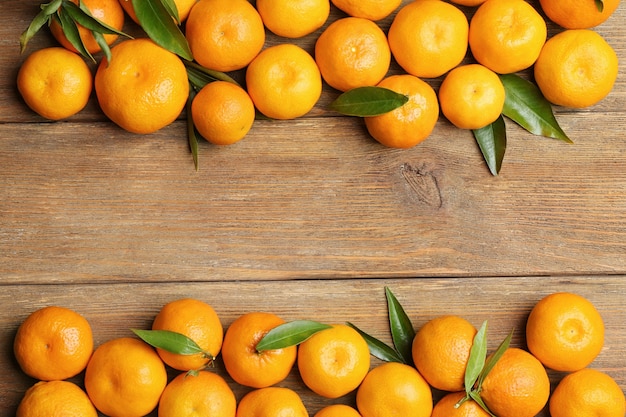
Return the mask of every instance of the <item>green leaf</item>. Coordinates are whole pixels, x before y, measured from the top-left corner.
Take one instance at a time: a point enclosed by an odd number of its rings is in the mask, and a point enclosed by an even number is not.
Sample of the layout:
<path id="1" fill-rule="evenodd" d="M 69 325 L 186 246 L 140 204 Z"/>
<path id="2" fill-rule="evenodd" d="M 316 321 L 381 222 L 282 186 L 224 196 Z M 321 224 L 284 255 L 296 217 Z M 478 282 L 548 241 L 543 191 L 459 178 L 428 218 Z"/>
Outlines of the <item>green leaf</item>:
<path id="1" fill-rule="evenodd" d="M 186 67 L 188 78 L 194 88 L 198 91 L 204 87 L 207 84 L 214 81 L 225 81 L 230 82 L 239 86 L 239 83 L 227 74 L 220 72 L 208 69 L 194 62 L 185 60 L 184 63 Z"/>
<path id="2" fill-rule="evenodd" d="M 600 13 L 602 13 L 604 9 L 604 5 L 603 0 L 595 0 L 595 2 L 597 9 Z"/>
<path id="3" fill-rule="evenodd" d="M 259 342 L 256 347 L 257 352 L 268 350 L 280 349 L 300 344 L 313 335 L 318 332 L 332 327 L 332 326 L 314 321 L 308 320 L 297 320 L 282 324 L 270 330 Z"/>
<path id="4" fill-rule="evenodd" d="M 61 6 L 63 0 L 54 0 L 49 3 L 41 5 L 41 10 L 33 19 L 26 30 L 20 35 L 20 53 L 23 53 L 28 43 L 42 27 L 50 22 L 51 16 L 57 12 Z"/>
<path id="5" fill-rule="evenodd" d="M 405 364 L 413 364 L 412 351 L 412 344 L 415 337 L 415 331 L 409 318 L 405 311 L 395 296 L 388 287 L 385 287 L 385 291 L 388 305 L 388 313 L 392 338 L 396 350 L 402 357 Z"/>
<path id="6" fill-rule="evenodd" d="M 65 36 L 72 46 L 77 50 L 79 54 L 95 63 L 96 61 L 92 54 L 87 50 L 80 36 L 76 22 L 72 18 L 68 13 L 62 13 L 60 10 L 55 16 L 60 24 L 63 32 Z"/>
<path id="7" fill-rule="evenodd" d="M 174 354 L 186 355 L 203 354 L 210 356 L 207 352 L 205 352 L 190 338 L 182 334 L 175 332 L 164 330 L 143 330 L 133 329 L 132 331 L 145 342 L 156 348 L 162 349 Z"/>
<path id="8" fill-rule="evenodd" d="M 76 23 L 90 30 L 90 31 L 102 34 L 115 34 L 130 38 L 130 35 L 116 29 L 102 21 L 92 16 L 90 12 L 83 3 L 79 6 L 70 1 L 64 0 L 62 10 L 63 13 L 68 13 Z"/>
<path id="9" fill-rule="evenodd" d="M 529 132 L 535 135 L 558 139 L 568 143 L 572 143 L 565 133 L 559 125 L 554 115 L 551 104 L 546 100 L 537 86 L 531 82 L 522 78 L 515 74 L 500 75 L 500 78 L 505 88 L 506 95 L 503 113 L 504 115 L 517 123 Z"/>
<path id="10" fill-rule="evenodd" d="M 380 115 L 391 111 L 403 105 L 409 100 L 408 96 L 397 93 L 389 89 L 378 87 L 358 87 L 345 92 L 330 104 L 329 108 L 342 114 L 350 116 L 366 117 Z"/>
<path id="11" fill-rule="evenodd" d="M 163 4 L 162 0 L 155 0 L 151 1 L 141 0 L 132 0 L 132 2 L 137 18 L 145 32 L 155 43 L 189 61 L 193 60 L 193 56 L 188 43 L 184 35 L 168 10 Z"/>
<path id="12" fill-rule="evenodd" d="M 178 24 L 181 24 L 178 12 L 178 9 L 174 0 L 162 0 L 161 2 L 168 12 L 170 16 L 172 16 Z"/>
<path id="13" fill-rule="evenodd" d="M 474 391 L 472 391 L 469 395 L 471 398 L 473 400 L 485 411 L 492 417 L 496 417 L 488 408 L 480 396 L 478 392 Z"/>
<path id="14" fill-rule="evenodd" d="M 480 129 L 473 130 L 474 137 L 479 146 L 485 161 L 491 173 L 495 176 L 499 174 L 501 168 L 505 153 L 507 142 L 506 128 L 504 120 L 501 115 L 498 119 L 491 124 Z"/>
<path id="15" fill-rule="evenodd" d="M 484 380 L 502 356 L 507 349 L 509 348 L 513 333 L 512 330 L 507 337 L 506 337 L 486 363 L 478 379 L 477 383 L 477 387 L 476 391 L 480 392 L 481 387 Z"/>
<path id="16" fill-rule="evenodd" d="M 369 348 L 370 354 L 383 361 L 390 362 L 394 362 L 405 363 L 403 357 L 393 348 L 363 331 L 353 324 L 349 322 L 346 324 L 356 330 L 363 337 L 367 344 Z"/>
<path id="17" fill-rule="evenodd" d="M 190 149 L 194 163 L 196 171 L 198 171 L 199 167 L 199 159 L 198 140 L 195 127 L 193 120 L 191 108 L 192 103 L 194 98 L 196 94 L 194 89 L 190 88 L 186 106 L 188 140 Z"/>
<path id="18" fill-rule="evenodd" d="M 487 352 L 487 321 L 484 321 L 481 327 L 475 335 L 471 349 L 469 359 L 466 367 L 464 383 L 465 385 L 465 390 L 468 395 L 471 392 L 483 369 L 485 364 Z"/>

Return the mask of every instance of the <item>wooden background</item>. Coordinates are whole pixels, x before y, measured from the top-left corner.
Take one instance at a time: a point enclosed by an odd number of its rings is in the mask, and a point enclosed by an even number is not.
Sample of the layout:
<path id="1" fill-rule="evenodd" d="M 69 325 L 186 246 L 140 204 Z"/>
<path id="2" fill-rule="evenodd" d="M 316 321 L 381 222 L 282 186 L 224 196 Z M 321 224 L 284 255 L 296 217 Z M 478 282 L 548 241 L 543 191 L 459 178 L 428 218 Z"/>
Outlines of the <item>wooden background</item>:
<path id="1" fill-rule="evenodd" d="M 140 136 L 125 132 L 104 118 L 94 97 L 83 112 L 63 122 L 49 123 L 31 112 L 20 98 L 14 82 L 21 61 L 18 38 L 38 10 L 39 1 L 0 2 L 0 13 L 6 20 L 0 27 L 0 369 L 0 416 L 12 416 L 23 393 L 34 381 L 22 374 L 12 355 L 12 341 L 19 323 L 36 308 L 54 304 L 75 308 L 92 322 L 97 344 L 114 337 L 130 335 L 130 327 L 148 327 L 162 304 L 187 295 L 210 302 L 221 316 L 225 327 L 242 313 L 257 310 L 272 311 L 287 319 L 311 318 L 327 322 L 350 321 L 388 341 L 384 287 L 389 286 L 403 303 L 417 328 L 427 320 L 445 313 L 461 314 L 477 326 L 490 319 L 490 349 L 515 327 L 514 345 L 523 346 L 524 321 L 532 306 L 543 296 L 554 291 L 574 291 L 591 299 L 603 315 L 607 329 L 605 348 L 592 366 L 612 375 L 626 390 L 626 127 L 626 76 L 623 64 L 613 92 L 599 104 L 587 110 L 554 109 L 558 120 L 575 144 L 535 137 L 507 120 L 508 146 L 501 175 L 491 177 L 470 132 L 458 130 L 441 118 L 431 138 L 411 150 L 384 149 L 368 136 L 360 119 L 339 116 L 325 109 L 338 93 L 327 87 L 317 107 L 306 117 L 293 121 L 257 121 L 246 139 L 230 148 L 200 144 L 200 171 L 194 171 L 183 119 L 152 135 Z M 596 28 L 615 49 L 622 65 L 626 60 L 626 6 L 622 4 L 609 21 Z M 294 372 L 284 384 L 301 393 L 311 415 L 328 402 L 308 393 Z M 55 43 L 45 29 L 30 44 L 27 53 Z M 312 53 L 316 34 L 296 42 Z M 270 34 L 267 45 L 283 42 Z M 329 22 L 342 15 L 334 8 Z M 386 31 L 392 18 L 379 23 Z M 246 391 L 232 384 L 239 397 Z M 550 372 L 554 384 L 562 375 Z M 352 395 L 340 400 L 352 404 Z M 441 80 L 428 80 L 436 88 Z M 139 33 L 129 22 L 128 31 Z M 551 35 L 559 30 L 550 23 Z M 389 73 L 400 71 L 394 64 Z"/>

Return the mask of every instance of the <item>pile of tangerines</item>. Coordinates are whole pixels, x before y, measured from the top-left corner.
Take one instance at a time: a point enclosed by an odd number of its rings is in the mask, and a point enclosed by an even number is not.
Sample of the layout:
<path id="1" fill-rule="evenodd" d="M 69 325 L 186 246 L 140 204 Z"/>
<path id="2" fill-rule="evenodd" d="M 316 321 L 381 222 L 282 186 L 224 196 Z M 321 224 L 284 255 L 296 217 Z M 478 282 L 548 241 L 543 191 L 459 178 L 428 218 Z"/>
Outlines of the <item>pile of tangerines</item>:
<path id="1" fill-rule="evenodd" d="M 367 86 L 391 90 L 408 98 L 393 109 L 379 106 L 382 97 L 354 95 L 356 115 L 362 115 L 371 136 L 388 147 L 409 148 L 430 136 L 441 114 L 458 128 L 476 130 L 488 127 L 500 119 L 508 99 L 524 104 L 515 91 L 507 93 L 500 76 L 533 68 L 533 77 L 543 96 L 553 104 L 578 108 L 594 105 L 610 93 L 618 74 L 618 60 L 613 48 L 592 28 L 604 22 L 616 9 L 620 0 L 540 0 L 540 9 L 523 0 L 420 0 L 402 4 L 402 0 L 332 0 L 346 16 L 329 23 L 331 0 L 259 0 L 254 5 L 246 0 L 153 0 L 142 2 L 127 0 L 81 0 L 81 7 L 108 26 L 87 28 L 69 18 L 70 0 L 56 0 L 46 5 L 50 12 L 31 28 L 34 32 L 47 17 L 53 34 L 64 47 L 35 52 L 22 64 L 17 85 L 28 106 L 44 117 L 56 120 L 71 116 L 85 107 L 93 86 L 101 109 L 109 118 L 127 131 L 145 134 L 159 130 L 176 120 L 186 106 L 197 133 L 214 144 L 233 144 L 246 136 L 259 112 L 270 119 L 293 119 L 307 114 L 319 100 L 324 82 L 341 93 Z M 125 12 L 145 29 L 150 25 L 149 38 L 122 39 L 109 50 L 124 25 Z M 154 26 L 152 11 L 168 6 L 181 34 Z M 95 73 L 95 83 L 85 62 L 72 52 L 97 53 L 103 48 L 107 51 Z M 212 82 L 189 83 L 188 69 L 192 63 L 208 71 Z M 313 56 L 292 41 L 319 31 Z M 546 17 L 564 29 L 548 39 Z M 286 41 L 266 47 L 266 29 Z M 238 85 L 227 73 L 245 70 L 245 85 Z M 388 76 L 393 58 L 405 73 Z M 387 34 L 377 22 L 392 16 Z M 443 79 L 437 92 L 427 80 Z M 182 50 L 169 48 L 173 42 L 182 44 Z M 544 117 L 531 114 L 537 109 L 529 108 L 529 117 Z"/>
<path id="2" fill-rule="evenodd" d="M 135 330 L 136 337 L 113 338 L 94 348 L 92 330 L 87 320 L 75 310 L 57 306 L 44 307 L 30 314 L 19 327 L 14 342 L 14 355 L 25 374 L 40 380 L 28 389 L 18 407 L 17 417 L 98 416 L 98 411 L 110 417 L 141 417 L 158 408 L 158 416 L 263 417 L 309 417 L 308 411 L 297 391 L 282 382 L 295 367 L 304 385 L 314 393 L 331 400 L 356 392 L 356 404 L 338 403 L 328 405 L 316 412 L 315 417 L 534 417 L 548 404 L 551 417 L 625 417 L 626 399 L 619 385 L 608 374 L 589 367 L 604 346 L 604 324 L 601 315 L 587 298 L 563 291 L 545 296 L 533 306 L 526 323 L 527 349 L 508 346 L 509 336 L 494 353 L 486 354 L 486 323 L 478 330 L 462 316 L 450 315 L 435 317 L 414 331 L 409 318 L 388 288 L 387 292 L 393 347 L 388 346 L 349 323 L 329 325 L 305 320 L 287 322 L 270 312 L 249 312 L 238 317 L 224 330 L 218 314 L 209 304 L 194 298 L 177 299 L 165 304 L 154 318 L 151 330 Z M 565 373 L 552 393 L 546 368 Z M 232 381 L 228 382 L 211 367 L 220 359 Z M 238 400 L 230 384 L 236 384 L 249 388 Z M 82 374 L 85 388 L 67 380 Z M 433 388 L 444 392 L 442 398 L 433 405 Z M 168 367 L 178 372 L 168 379 Z M 383 361 L 371 362 L 371 354 Z"/>

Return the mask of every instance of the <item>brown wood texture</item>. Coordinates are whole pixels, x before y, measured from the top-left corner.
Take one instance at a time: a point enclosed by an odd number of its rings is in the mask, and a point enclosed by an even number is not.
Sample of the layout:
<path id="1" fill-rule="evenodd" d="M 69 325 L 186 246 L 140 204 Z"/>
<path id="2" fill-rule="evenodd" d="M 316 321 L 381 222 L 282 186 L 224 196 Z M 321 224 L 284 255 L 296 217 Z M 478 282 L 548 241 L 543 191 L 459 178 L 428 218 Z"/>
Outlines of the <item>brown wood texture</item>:
<path id="1" fill-rule="evenodd" d="M 532 305 L 548 292 L 571 291 L 590 297 L 603 315 L 607 328 L 605 348 L 593 366 L 609 373 L 626 390 L 626 126 L 626 51 L 626 7 L 623 3 L 609 20 L 595 29 L 614 47 L 622 64 L 613 92 L 599 104 L 583 111 L 555 107 L 556 118 L 575 144 L 533 136 L 507 119 L 508 146 L 501 175 L 492 177 L 470 132 L 456 129 L 442 117 L 430 139 L 407 151 L 384 148 L 368 136 L 361 119 L 337 116 L 326 107 L 339 94 L 326 86 L 318 105 L 306 117 L 291 121 L 257 121 L 245 141 L 225 148 L 200 143 L 200 171 L 194 171 L 183 119 L 148 137 L 127 133 L 103 117 L 94 96 L 84 111 L 63 122 L 51 123 L 35 115 L 21 100 L 15 84 L 18 68 L 28 52 L 55 44 L 46 29 L 33 40 L 24 55 L 19 54 L 19 36 L 39 9 L 40 1 L 0 2 L 0 15 L 6 18 L 0 29 L 0 368 L 0 416 L 12 416 L 24 391 L 33 381 L 22 374 L 13 358 L 11 344 L 19 323 L 32 311 L 47 304 L 65 305 L 84 313 L 93 325 L 97 343 L 128 334 L 129 327 L 147 326 L 162 304 L 178 297 L 195 296 L 213 304 L 226 326 L 242 313 L 255 310 L 273 311 L 287 319 L 310 318 L 331 322 L 352 321 L 387 339 L 384 286 L 389 285 L 406 307 L 416 327 L 437 315 L 457 312 L 477 325 L 490 318 L 491 349 L 514 327 L 516 345 L 524 346 L 523 323 Z M 304 396 L 311 415 L 327 402 L 307 392 L 294 371 L 286 383 Z M 294 41 L 312 52 L 316 34 Z M 284 41 L 268 33 L 267 45 Z M 126 29 L 137 35 L 141 31 L 129 22 Z M 330 21 L 343 15 L 333 7 Z M 379 23 L 386 31 L 393 16 Z M 437 89 L 441 79 L 427 80 Z M 233 385 L 239 397 L 246 390 Z M 562 376 L 551 372 L 554 384 Z M 550 34 L 560 30 L 549 23 Z M 394 63 L 389 73 L 401 71 Z"/>

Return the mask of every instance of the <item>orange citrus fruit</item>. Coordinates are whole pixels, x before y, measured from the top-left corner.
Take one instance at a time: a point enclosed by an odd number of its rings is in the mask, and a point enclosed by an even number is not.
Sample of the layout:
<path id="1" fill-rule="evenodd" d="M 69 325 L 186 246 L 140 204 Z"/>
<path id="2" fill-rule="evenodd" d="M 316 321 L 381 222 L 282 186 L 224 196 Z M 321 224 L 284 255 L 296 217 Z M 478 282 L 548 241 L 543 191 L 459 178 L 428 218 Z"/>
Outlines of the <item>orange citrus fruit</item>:
<path id="1" fill-rule="evenodd" d="M 19 327 L 14 340 L 14 353 L 17 361 L 21 368 L 27 375 L 40 380 L 63 380 L 75 376 L 85 369 L 93 351 L 94 342 L 90 324 L 82 315 L 68 308 L 55 306 L 50 306 L 39 309 L 32 313 L 23 321 Z"/>
<path id="2" fill-rule="evenodd" d="M 185 67 L 179 57 L 147 39 L 139 38 L 124 41 L 115 45 L 111 51 L 112 56 L 110 64 L 105 58 L 100 64 L 95 75 L 95 89 L 100 106 L 107 117 L 124 129 L 130 132 L 144 134 L 152 133 L 172 123 L 179 116 L 187 101 L 189 90 L 189 84 Z"/>
<path id="3" fill-rule="evenodd" d="M 266 116 L 275 119 L 292 119 L 303 116 L 313 108 L 321 96 L 322 88 L 322 81 L 319 69 L 311 55 L 299 46 L 289 43 L 272 46 L 262 51 L 249 65 L 246 72 L 246 84 L 248 92 L 258 110 Z"/>
<path id="4" fill-rule="evenodd" d="M 152 325 L 152 330 L 167 330 L 185 335 L 196 343 L 207 354 L 183 355 L 174 354 L 158 348 L 157 353 L 166 364 L 175 369 L 184 371 L 200 369 L 204 367 L 219 354 L 223 339 L 223 327 L 217 314 L 211 306 L 200 300 L 189 298 L 184 298 L 169 302 L 163 306 L 155 318 Z"/>
<path id="5" fill-rule="evenodd" d="M 29 55 L 19 69 L 17 80 L 17 87 L 26 104 L 35 112 L 46 119 L 59 120 L 69 117 L 79 112 L 86 106 L 92 90 L 93 82 L 91 71 L 83 59 L 76 54 L 64 48 L 58 47 L 51 47 L 38 50 Z"/>
<path id="6" fill-rule="evenodd" d="M 296 361 L 297 350 L 296 346 L 259 352 L 256 349 L 257 344 L 270 330 L 285 322 L 281 318 L 272 313 L 260 312 L 250 312 L 239 317 L 227 328 L 222 348 L 222 360 L 229 375 L 239 384 L 255 388 L 264 388 L 275 384 L 286 378 Z"/>
<path id="7" fill-rule="evenodd" d="M 626 399 L 621 388 L 611 376 L 598 370 L 586 368 L 567 375 L 560 381 L 550 398 L 549 407 L 551 417 L 584 417 L 591 416 L 614 417 L 623 417 L 626 412 Z"/>
<path id="8" fill-rule="evenodd" d="M 485 410 L 472 399 L 465 401 L 458 407 L 455 406 L 459 401 L 465 397 L 466 393 L 464 392 L 452 392 L 443 396 L 435 405 L 432 412 L 431 417 L 490 417 L 489 413 Z"/>
<path id="9" fill-rule="evenodd" d="M 479 129 L 492 123 L 501 115 L 505 100 L 505 89 L 498 75 L 483 65 L 477 64 L 469 64 L 456 67 L 447 74 L 440 86 L 439 93 L 439 101 L 442 112 L 447 119 L 458 128 L 465 129 Z"/>
<path id="10" fill-rule="evenodd" d="M 435 388 L 446 391 L 461 391 L 464 387 L 464 376 L 474 337 L 477 332 L 474 326 L 465 319 L 454 315 L 446 315 L 429 320 L 417 332 L 412 345 L 413 360 L 420 374 Z"/>
<path id="11" fill-rule="evenodd" d="M 381 81 L 386 74 L 390 66 L 391 54 L 385 34 L 377 24 L 367 19 L 354 17 L 347 17 L 336 20 L 327 27 L 318 38 L 315 45 L 315 60 L 325 81 L 332 87 L 340 91 L 345 91 L 358 87 L 374 85 Z"/>
<path id="12" fill-rule="evenodd" d="M 324 25 L 330 14 L 330 0 L 256 0 L 256 7 L 266 27 L 275 34 L 287 38 L 300 38 L 312 33 Z"/>
<path id="13" fill-rule="evenodd" d="M 82 389 L 72 382 L 68 381 L 39 381 L 29 388 L 26 392 L 19 405 L 15 417 L 97 417 L 98 413 L 87 395 Z"/>
<path id="14" fill-rule="evenodd" d="M 110 417 L 139 417 L 150 413 L 157 405 L 160 397 L 167 383 L 167 375 L 165 367 L 161 359 L 152 347 L 138 339 L 124 337 L 109 340 L 96 348 L 87 366 L 84 379 L 85 388 L 96 409 Z"/>
<path id="15" fill-rule="evenodd" d="M 491 412 L 499 417 L 534 417 L 542 410 L 547 403 L 550 393 L 550 382 L 546 371 L 540 361 L 527 351 L 517 348 L 508 348 L 484 379 L 480 396 Z"/>
<path id="16" fill-rule="evenodd" d="M 190 12 L 192 7 L 196 4 L 197 0 L 174 0 L 174 4 L 176 5 L 178 16 L 180 22 L 184 22 L 187 18 Z M 135 23 L 140 23 L 139 22 L 132 4 L 132 0 L 118 0 L 126 12 L 131 18 Z"/>
<path id="17" fill-rule="evenodd" d="M 588 29 L 599 25 L 607 20 L 619 6 L 619 0 L 602 0 L 603 7 L 601 12 L 598 8 L 595 1 L 577 0 L 540 0 L 540 4 L 542 9 L 548 18 L 562 27 L 568 29 Z"/>
<path id="18" fill-rule="evenodd" d="M 288 388 L 282 387 L 266 387 L 251 391 L 244 396 L 240 401 L 237 411 L 237 417 L 274 417 L 278 416 L 293 417 L 308 417 L 309 415 L 299 395 L 294 391 Z"/>
<path id="19" fill-rule="evenodd" d="M 236 398 L 231 388 L 221 376 L 216 373 L 207 371 L 201 371 L 196 374 L 189 374 L 185 373 L 177 375 L 166 387 L 159 402 L 158 411 L 158 417 L 190 417 L 199 416 L 222 417 L 234 417 L 236 413 Z"/>
<path id="20" fill-rule="evenodd" d="M 244 89 L 230 82 L 222 81 L 216 81 L 208 84 L 200 90 L 193 100 L 191 110 L 194 124 L 200 135 L 213 144 L 222 145 L 232 144 L 244 138 L 251 128 L 255 119 L 255 108 L 251 98 Z"/>
<path id="21" fill-rule="evenodd" d="M 368 372 L 370 365 L 370 353 L 367 343 L 356 330 L 346 325 L 340 324 L 318 332 L 299 345 L 297 362 L 300 375 L 306 386 L 319 395 L 328 398 L 338 398 L 351 392 L 358 387 Z"/>
<path id="22" fill-rule="evenodd" d="M 200 65 L 213 70 L 226 72 L 241 69 L 248 65 L 261 50 L 265 41 L 265 28 L 261 17 L 255 8 L 246 0 L 199 0 L 192 9 L 187 19 L 186 26 L 186 36 L 194 58 Z"/>
<path id="23" fill-rule="evenodd" d="M 82 5 L 88 9 L 91 15 L 95 18 L 119 31 L 122 30 L 124 23 L 124 11 L 120 4 L 119 0 L 81 0 Z M 95 39 L 91 31 L 78 23 L 77 25 L 79 35 L 87 51 L 94 54 L 102 49 Z M 65 35 L 61 26 L 57 20 L 53 19 L 50 25 L 51 33 L 62 46 L 73 52 L 77 52 L 77 50 L 69 41 Z M 105 42 L 110 45 L 118 38 L 118 34 L 103 34 Z M 73 3 L 78 4 L 78 0 L 71 0 Z"/>
<path id="24" fill-rule="evenodd" d="M 464 13 L 457 7 L 447 2 L 436 0 L 417 0 L 407 4 L 400 9 L 393 20 L 388 33 L 389 44 L 394 57 L 400 66 L 408 73 L 422 78 L 437 78 L 461 63 L 466 54 L 468 46 L 468 21 Z"/>
<path id="25" fill-rule="evenodd" d="M 611 92 L 618 75 L 618 59 L 614 50 L 601 35 L 592 30 L 586 29 L 566 30 L 550 38 L 544 46 L 534 68 L 535 80 L 543 94 L 552 104 L 576 108 L 589 107 L 599 102 Z"/>
<path id="26" fill-rule="evenodd" d="M 437 122 L 439 115 L 439 106 L 436 93 L 430 85 L 417 77 L 409 74 L 403 74 L 389 76 L 377 85 L 408 96 L 410 100 L 400 107 L 384 114 L 365 118 L 365 124 L 370 135 L 383 145 L 394 148 L 409 148 L 416 145 L 426 139 L 432 132 Z"/>
<path id="27" fill-rule="evenodd" d="M 590 301 L 580 295 L 564 292 L 551 294 L 541 299 L 533 308 L 527 320 L 526 331 L 527 344 L 530 352 L 542 362 L 545 366 L 554 370 L 571 372 L 585 368 L 599 355 L 604 343 L 604 325 L 601 315 Z"/>
<path id="28" fill-rule="evenodd" d="M 370 370 L 357 391 L 356 401 L 358 410 L 363 417 L 393 417 L 397 416 L 430 417 L 433 406 L 432 392 L 430 386 L 414 367 L 396 362 L 386 362 Z"/>
<path id="29" fill-rule="evenodd" d="M 486 0 L 476 11 L 470 22 L 469 33 L 469 43 L 472 54 L 477 61 L 495 72 L 503 74 L 512 73 L 526 69 L 533 65 L 539 55 L 547 37 L 547 27 L 545 21 L 532 5 L 523 0 Z"/>
<path id="30" fill-rule="evenodd" d="M 333 404 L 324 407 L 317 412 L 313 417 L 361 417 L 360 413 L 352 407 L 345 404 Z"/>
<path id="31" fill-rule="evenodd" d="M 363 18 L 375 21 L 381 20 L 387 17 L 401 5 L 402 0 L 332 0 L 332 3 L 339 9 L 350 16 Z"/>

